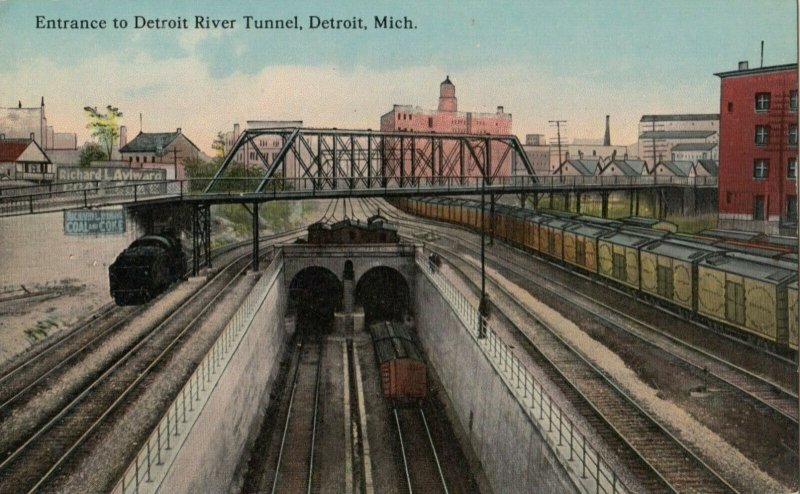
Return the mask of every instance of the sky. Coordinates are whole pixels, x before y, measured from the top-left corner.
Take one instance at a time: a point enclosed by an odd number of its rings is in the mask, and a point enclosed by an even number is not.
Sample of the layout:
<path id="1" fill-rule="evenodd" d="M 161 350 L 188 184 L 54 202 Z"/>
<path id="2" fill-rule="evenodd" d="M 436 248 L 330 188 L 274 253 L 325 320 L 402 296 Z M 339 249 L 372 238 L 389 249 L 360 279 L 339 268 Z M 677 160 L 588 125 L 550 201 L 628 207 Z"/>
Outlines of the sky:
<path id="1" fill-rule="evenodd" d="M 642 114 L 719 113 L 719 80 L 713 73 L 735 70 L 739 61 L 748 60 L 752 68 L 760 64 L 760 41 L 765 41 L 764 66 L 797 62 L 797 0 L 616 0 L 368 1 L 308 2 L 288 1 L 89 1 L 0 0 L 0 107 L 37 106 L 44 95 L 48 122 L 58 132 L 77 132 L 79 144 L 89 139 L 83 106 L 119 106 L 130 137 L 138 133 L 140 112 L 144 132 L 168 132 L 178 127 L 209 155 L 215 134 L 251 120 L 302 120 L 306 126 L 379 129 L 379 118 L 397 103 L 436 108 L 440 83 L 448 74 L 456 87 L 459 111 L 494 111 L 499 104 L 513 115 L 513 132 L 522 138 L 529 132 L 555 136 L 547 120 L 566 119 L 566 138 L 603 138 L 606 114 L 611 115 L 611 137 L 614 144 L 631 144 L 637 141 L 637 125 Z M 37 15 L 43 20 L 106 20 L 106 29 L 37 29 Z M 246 30 L 244 16 L 260 19 L 298 19 L 303 30 Z M 309 16 L 325 19 L 362 18 L 368 29 L 310 29 Z M 187 29 L 135 29 L 136 15 L 146 20 L 186 18 Z M 409 17 L 415 29 L 374 29 L 374 16 Z M 196 28 L 194 16 L 234 20 L 233 29 Z M 128 28 L 113 27 L 114 19 L 128 21 Z"/>

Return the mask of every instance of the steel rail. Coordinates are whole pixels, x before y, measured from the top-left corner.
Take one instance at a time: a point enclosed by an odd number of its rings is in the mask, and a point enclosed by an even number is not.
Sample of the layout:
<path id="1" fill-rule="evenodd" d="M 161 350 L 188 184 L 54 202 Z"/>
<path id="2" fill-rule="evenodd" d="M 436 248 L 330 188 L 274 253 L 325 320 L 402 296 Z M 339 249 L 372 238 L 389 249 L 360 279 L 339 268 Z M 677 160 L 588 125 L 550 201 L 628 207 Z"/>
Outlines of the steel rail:
<path id="1" fill-rule="evenodd" d="M 28 493 L 33 493 L 43 485 L 74 452 L 101 424 L 150 373 L 188 332 L 215 304 L 250 266 L 248 261 L 202 309 L 168 344 L 150 363 L 145 369 L 140 372 L 137 378 L 126 387 L 112 403 L 73 444 L 45 474 Z M 120 359 L 74 400 L 70 403 L 69 408 L 59 413 L 58 418 L 62 417 L 94 388 L 106 380 L 121 363 L 125 362 L 149 340 L 167 321 L 163 321 L 140 342 Z M 224 272 L 251 255 L 247 254 L 238 257 L 216 275 L 214 280 L 221 276 Z M 174 311 L 173 316 L 188 305 L 188 301 Z M 206 284 L 201 288 L 210 289 L 211 282 Z M 48 430 L 53 424 L 55 419 L 46 425 Z M 200 290 L 194 295 L 199 295 Z"/>
<path id="2" fill-rule="evenodd" d="M 494 262 L 515 272 L 524 272 L 530 280 L 542 289 L 572 305 L 588 312 L 601 321 L 634 337 L 638 340 L 668 355 L 678 361 L 698 371 L 707 371 L 708 375 L 731 387 L 793 422 L 798 423 L 796 405 L 798 394 L 753 372 L 725 360 L 696 345 L 684 341 L 644 321 L 638 319 L 605 303 L 595 300 L 565 284 L 551 278 L 546 278 L 537 272 L 507 256 L 495 252 L 491 255 L 496 258 Z M 624 319 L 641 328 L 627 327 L 598 312 L 598 308 L 605 310 L 613 315 Z M 437 235 L 457 241 L 463 246 L 467 244 L 474 245 L 473 241 L 450 235 L 439 230 L 434 231 Z M 759 395 L 759 390 L 753 388 L 761 388 L 766 393 L 773 391 L 781 396 L 778 402 L 773 401 Z M 647 331 L 667 339 L 669 344 L 679 347 L 677 351 L 664 344 L 654 341 Z M 709 360 L 705 364 L 692 360 L 692 356 L 680 353 L 680 350 L 697 353 L 696 358 Z M 549 264 L 564 270 L 564 266 L 542 257 L 538 257 Z M 565 270 L 589 281 L 595 280 L 575 271 Z M 505 242 L 511 247 L 523 254 L 530 253 Z M 748 383 L 735 382 L 742 377 L 752 382 Z M 787 399 L 795 401 L 787 406 L 781 406 Z M 422 222 L 426 224 L 435 223 L 429 220 Z M 555 285 L 558 289 L 551 288 L 548 284 Z"/>
<path id="3" fill-rule="evenodd" d="M 518 301 L 512 294 L 496 281 L 489 279 L 489 281 L 515 305 L 536 321 L 544 328 L 566 349 L 592 370 L 594 374 L 610 386 L 612 390 L 652 424 L 707 472 L 721 484 L 731 491 L 737 491 L 714 470 L 695 454 L 645 410 L 632 398 L 597 367 L 567 342 L 552 328 L 529 309 Z M 623 433 L 611 423 L 610 419 L 603 414 L 582 391 L 577 388 L 550 358 L 540 352 L 543 357 L 574 391 L 583 398 L 586 402 L 611 430 L 650 468 L 652 472 L 674 491 L 678 491 L 646 457 L 639 449 L 632 445 Z M 450 266 L 457 271 L 474 287 L 475 283 L 466 274 L 463 269 L 452 262 L 452 256 L 440 253 L 443 251 L 448 252 L 457 256 L 459 254 L 439 246 L 440 255 L 449 261 Z M 513 328 L 530 344 L 535 348 L 538 348 L 527 334 L 512 323 Z M 479 268 L 469 265 L 470 269 L 479 271 Z"/>
<path id="4" fill-rule="evenodd" d="M 423 425 L 424 425 L 429 444 L 432 452 L 439 476 L 442 483 L 442 486 L 445 494 L 449 494 L 449 490 L 443 472 L 439 458 L 437 453 L 424 410 L 420 406 L 419 410 Z"/>
<path id="5" fill-rule="evenodd" d="M 407 454 L 405 448 L 402 431 L 396 407 L 393 407 L 393 413 L 400 446 L 401 450 L 401 455 L 403 462 L 405 475 L 408 487 L 409 494 L 413 494 L 413 490 L 407 458 Z"/>
<path id="6" fill-rule="evenodd" d="M 250 256 L 244 255 L 237 258 L 213 277 L 210 281 L 180 305 L 166 318 L 152 329 L 122 356 L 118 359 L 52 418 L 42 426 L 20 446 L 0 463 L 0 471 L 4 471 L 37 440 L 57 424 L 65 416 L 86 398 L 90 392 L 105 382 L 110 375 L 125 363 L 170 321 L 177 317 L 179 313 L 211 286 L 212 282 L 219 278 L 240 261 Z M 103 413 L 57 461 L 39 480 L 30 491 L 34 491 L 47 481 L 64 462 L 121 402 L 180 339 L 213 304 L 209 303 L 202 309 L 200 313 L 175 336 L 166 348 L 156 358 L 118 397 Z M 225 291 L 248 267 L 248 263 L 213 297 L 212 302 L 218 299 Z"/>
<path id="7" fill-rule="evenodd" d="M 1 412 L 35 386 L 77 357 L 84 351 L 103 338 L 110 335 L 116 330 L 134 320 L 146 310 L 150 305 L 146 304 L 138 307 L 129 314 L 119 321 L 104 329 L 84 344 L 47 368 L 45 372 L 36 377 L 13 395 L 0 404 L 0 412 Z M 97 321 L 97 316 L 76 328 L 60 339 L 52 343 L 35 355 L 16 366 L 0 378 L 0 386 L 7 381 L 40 360 L 51 355 L 54 351 L 58 350 L 88 329 L 91 324 Z M 252 241 L 243 241 L 217 248 L 215 255 L 217 258 L 232 251 L 251 245 Z M 258 243 L 268 243 L 283 237 L 294 235 L 297 229 L 266 237 Z M 102 314 L 113 312 L 117 307 L 113 307 Z M 154 300 L 159 299 L 165 294 L 161 293 Z M 166 316 L 157 322 L 164 322 Z M 192 299 L 187 299 L 188 303 Z"/>

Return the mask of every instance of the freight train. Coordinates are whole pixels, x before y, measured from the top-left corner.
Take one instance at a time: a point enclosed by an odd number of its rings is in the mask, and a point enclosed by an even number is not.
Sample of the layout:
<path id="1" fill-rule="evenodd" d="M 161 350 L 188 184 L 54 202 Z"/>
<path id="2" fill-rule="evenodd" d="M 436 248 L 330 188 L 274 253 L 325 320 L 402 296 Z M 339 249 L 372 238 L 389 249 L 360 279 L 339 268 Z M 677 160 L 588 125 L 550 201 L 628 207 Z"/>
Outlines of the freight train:
<path id="1" fill-rule="evenodd" d="M 502 205 L 495 205 L 493 234 L 498 238 L 625 290 L 641 300 L 666 306 L 692 320 L 697 320 L 718 331 L 734 335 L 786 356 L 796 356 L 798 347 L 798 306 L 797 255 L 788 251 L 766 251 L 760 247 L 752 248 L 745 243 L 735 243 L 708 235 L 685 235 L 641 226 L 641 222 L 605 219 L 569 213 L 546 213 Z M 483 220 L 486 232 L 490 231 L 490 209 L 487 204 L 483 215 L 480 201 L 447 198 L 404 198 L 393 201 L 396 206 L 415 215 L 452 223 L 478 230 Z"/>
<path id="2" fill-rule="evenodd" d="M 160 235 L 146 235 L 136 240 L 126 249 L 121 253 L 109 268 L 110 293 L 118 305 L 132 305 L 144 303 L 160 293 L 174 282 L 183 278 L 187 270 L 187 259 L 182 249 L 180 240 L 173 236 L 164 234 Z"/>

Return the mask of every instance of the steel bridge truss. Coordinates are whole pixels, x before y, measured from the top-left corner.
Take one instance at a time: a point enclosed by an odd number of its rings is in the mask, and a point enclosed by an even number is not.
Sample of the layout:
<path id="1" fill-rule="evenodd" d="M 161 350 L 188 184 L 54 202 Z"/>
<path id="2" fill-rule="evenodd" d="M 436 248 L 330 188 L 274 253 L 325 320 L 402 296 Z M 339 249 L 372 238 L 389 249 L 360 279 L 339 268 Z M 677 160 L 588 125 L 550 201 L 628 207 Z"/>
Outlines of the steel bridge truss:
<path id="1" fill-rule="evenodd" d="M 225 174 L 235 163 L 236 156 L 242 151 L 246 157 L 252 151 L 264 172 L 257 180 L 252 181 L 253 192 L 260 193 L 273 186 L 312 187 L 316 190 L 330 190 L 339 188 L 362 189 L 390 187 L 416 187 L 446 183 L 455 184 L 464 183 L 468 177 L 482 177 L 485 184 L 490 186 L 494 178 L 511 176 L 512 174 L 534 176 L 533 168 L 516 136 L 382 132 L 327 129 L 281 128 L 277 129 L 247 129 L 239 137 L 225 157 L 220 167 L 205 189 L 207 193 L 220 190 L 226 179 Z M 271 161 L 256 144 L 257 139 L 265 137 L 280 138 L 282 145 Z"/>

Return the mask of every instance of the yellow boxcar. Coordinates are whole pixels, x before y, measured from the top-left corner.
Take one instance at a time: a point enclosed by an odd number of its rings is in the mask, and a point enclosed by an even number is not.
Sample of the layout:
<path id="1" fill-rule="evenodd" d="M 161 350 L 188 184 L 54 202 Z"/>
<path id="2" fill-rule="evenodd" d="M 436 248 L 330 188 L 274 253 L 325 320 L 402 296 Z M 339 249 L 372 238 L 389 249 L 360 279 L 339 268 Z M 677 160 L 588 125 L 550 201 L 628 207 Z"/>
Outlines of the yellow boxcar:
<path id="1" fill-rule="evenodd" d="M 657 239 L 652 236 L 638 234 L 624 230 L 618 230 L 601 236 L 598 240 L 598 274 L 610 278 L 633 288 L 639 289 L 640 284 L 639 267 L 639 248 Z"/>
<path id="2" fill-rule="evenodd" d="M 710 255 L 721 252 L 718 248 L 691 242 L 670 239 L 649 244 L 643 247 L 640 252 L 641 272 L 641 291 L 671 302 L 689 310 L 695 310 L 694 298 L 696 279 L 697 262 Z"/>
<path id="3" fill-rule="evenodd" d="M 597 273 L 597 239 L 601 236 L 610 233 L 611 229 L 602 227 L 589 223 L 581 221 L 573 224 L 564 231 L 564 260 L 590 272 Z"/>
<path id="4" fill-rule="evenodd" d="M 542 238 L 542 251 L 547 254 L 559 260 L 563 260 L 563 235 L 564 229 L 573 225 L 570 221 L 559 218 L 553 218 L 541 224 Z"/>
<path id="5" fill-rule="evenodd" d="M 788 339 L 789 347 L 795 350 L 798 350 L 798 319 L 800 315 L 798 312 L 798 282 L 796 280 L 789 285 L 787 290 L 788 298 L 788 319 L 787 323 L 788 329 Z"/>
<path id="6" fill-rule="evenodd" d="M 724 255 L 713 256 L 700 262 L 698 269 L 698 313 L 712 319 L 740 329 L 783 346 L 788 346 L 790 342 L 788 319 L 788 286 L 796 277 L 796 267 L 794 270 L 787 264 L 746 254 L 728 253 Z"/>

